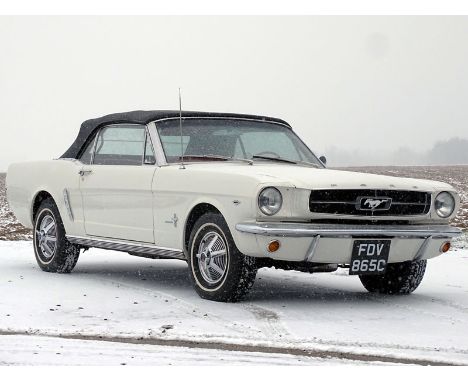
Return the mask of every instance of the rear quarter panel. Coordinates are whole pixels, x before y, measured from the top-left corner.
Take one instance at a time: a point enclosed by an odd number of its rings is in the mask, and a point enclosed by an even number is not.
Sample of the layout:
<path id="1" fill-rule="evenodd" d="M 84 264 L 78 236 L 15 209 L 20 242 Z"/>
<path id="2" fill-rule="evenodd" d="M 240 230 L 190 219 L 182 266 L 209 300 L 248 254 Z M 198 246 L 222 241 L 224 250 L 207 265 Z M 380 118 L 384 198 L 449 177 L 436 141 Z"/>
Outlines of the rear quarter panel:
<path id="1" fill-rule="evenodd" d="M 79 162 L 64 160 L 49 160 L 43 161 L 17 163 L 10 165 L 8 169 L 6 181 L 8 202 L 11 209 L 21 224 L 29 228 L 33 228 L 33 210 L 34 200 L 41 191 L 46 191 L 52 196 L 58 208 L 67 233 L 68 234 L 79 235 L 83 235 L 83 225 L 82 202 L 81 195 L 79 191 L 79 177 L 78 172 L 83 165 Z M 65 204 L 64 193 L 65 188 L 68 192 L 73 215 L 73 219 L 70 218 Z"/>

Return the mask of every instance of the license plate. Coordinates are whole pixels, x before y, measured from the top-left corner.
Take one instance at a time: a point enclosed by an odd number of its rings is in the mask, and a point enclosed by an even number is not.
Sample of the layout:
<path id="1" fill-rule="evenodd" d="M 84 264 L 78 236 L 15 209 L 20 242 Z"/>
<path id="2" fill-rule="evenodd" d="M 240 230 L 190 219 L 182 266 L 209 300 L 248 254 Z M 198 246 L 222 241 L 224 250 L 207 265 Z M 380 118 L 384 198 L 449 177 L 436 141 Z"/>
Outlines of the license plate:
<path id="1" fill-rule="evenodd" d="M 350 275 L 368 275 L 385 273 L 389 255 L 391 240 L 354 240 L 353 245 L 352 254 L 349 272 Z"/>

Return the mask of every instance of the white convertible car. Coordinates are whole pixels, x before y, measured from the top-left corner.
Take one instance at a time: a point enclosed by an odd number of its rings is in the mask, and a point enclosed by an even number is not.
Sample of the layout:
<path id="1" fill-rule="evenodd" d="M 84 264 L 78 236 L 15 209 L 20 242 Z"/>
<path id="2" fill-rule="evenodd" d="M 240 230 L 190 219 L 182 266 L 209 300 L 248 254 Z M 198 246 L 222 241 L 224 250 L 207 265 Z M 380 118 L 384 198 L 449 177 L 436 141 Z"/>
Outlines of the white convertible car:
<path id="1" fill-rule="evenodd" d="M 349 274 L 358 275 L 367 291 L 388 294 L 409 294 L 419 286 L 425 272 L 426 260 L 446 252 L 459 230 L 449 225 L 459 206 L 459 196 L 449 184 L 432 181 L 400 178 L 326 169 L 324 157 L 318 158 L 295 134 L 288 123 L 279 119 L 249 115 L 168 111 L 135 111 L 109 115 L 84 122 L 75 141 L 62 157 L 56 160 L 11 164 L 7 176 L 7 194 L 9 203 L 20 223 L 33 229 L 35 255 L 41 269 L 50 272 L 70 272 L 76 264 L 81 250 L 94 247 L 127 252 L 133 255 L 154 258 L 173 258 L 187 261 L 194 288 L 201 297 L 218 301 L 236 301 L 245 296 L 253 284 L 258 267 L 271 267 L 308 272 L 333 272 L 339 267 L 349 268 Z"/>

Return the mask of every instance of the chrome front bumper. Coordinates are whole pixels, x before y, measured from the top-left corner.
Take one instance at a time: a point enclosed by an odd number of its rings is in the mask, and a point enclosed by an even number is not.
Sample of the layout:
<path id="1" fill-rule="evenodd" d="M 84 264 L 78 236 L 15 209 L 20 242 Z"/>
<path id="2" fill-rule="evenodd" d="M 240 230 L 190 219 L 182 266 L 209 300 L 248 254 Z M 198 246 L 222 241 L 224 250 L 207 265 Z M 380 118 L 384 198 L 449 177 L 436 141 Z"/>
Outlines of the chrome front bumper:
<path id="1" fill-rule="evenodd" d="M 461 229 L 447 225 L 360 225 L 330 224 L 296 223 L 271 223 L 247 222 L 236 224 L 236 230 L 240 232 L 266 236 L 287 237 L 358 237 L 381 237 L 414 238 L 451 239 L 461 234 Z"/>

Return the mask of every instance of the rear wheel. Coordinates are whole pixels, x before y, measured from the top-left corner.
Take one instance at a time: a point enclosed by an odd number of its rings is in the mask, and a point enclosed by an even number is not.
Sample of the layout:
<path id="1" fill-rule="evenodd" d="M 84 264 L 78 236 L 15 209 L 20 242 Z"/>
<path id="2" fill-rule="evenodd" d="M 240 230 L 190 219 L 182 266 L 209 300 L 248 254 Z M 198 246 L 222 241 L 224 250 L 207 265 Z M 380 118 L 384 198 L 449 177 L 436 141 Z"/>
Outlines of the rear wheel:
<path id="1" fill-rule="evenodd" d="M 203 298 L 216 301 L 233 302 L 241 300 L 251 288 L 255 279 L 257 270 L 254 258 L 243 255 L 236 247 L 224 218 L 220 214 L 208 213 L 200 217 L 195 224 L 190 236 L 189 245 L 189 267 L 191 280 L 197 293 Z"/>
<path id="2" fill-rule="evenodd" d="M 34 227 L 33 238 L 36 261 L 42 270 L 48 272 L 67 273 L 71 272 L 77 263 L 80 252 L 80 248 L 67 240 L 65 234 L 65 230 L 57 207 L 52 199 L 46 199 L 41 204 L 36 214 Z"/>
<path id="3" fill-rule="evenodd" d="M 359 276 L 364 287 L 370 292 L 385 294 L 391 294 L 398 295 L 409 294 L 416 290 L 424 277 L 427 260 L 420 260 L 420 261 L 396 263 L 387 264 L 387 269 L 385 273 L 381 275 L 365 275 Z"/>

